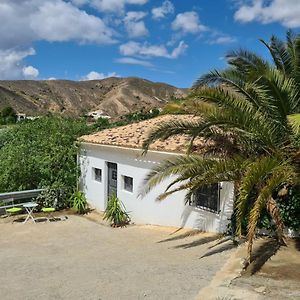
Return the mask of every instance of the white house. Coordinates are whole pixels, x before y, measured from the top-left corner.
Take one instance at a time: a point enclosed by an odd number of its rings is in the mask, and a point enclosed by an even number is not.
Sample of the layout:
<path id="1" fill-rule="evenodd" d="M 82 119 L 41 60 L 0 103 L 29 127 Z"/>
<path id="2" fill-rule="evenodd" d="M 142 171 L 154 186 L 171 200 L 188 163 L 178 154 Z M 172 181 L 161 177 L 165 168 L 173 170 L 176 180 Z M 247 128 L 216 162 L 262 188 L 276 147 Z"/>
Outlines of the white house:
<path id="1" fill-rule="evenodd" d="M 110 119 L 111 117 L 107 115 L 104 114 L 102 110 L 98 110 L 96 111 L 92 111 L 87 113 L 87 117 L 94 120 L 98 120 L 99 118 Z"/>
<path id="2" fill-rule="evenodd" d="M 142 153 L 142 144 L 150 130 L 155 126 L 172 118 L 190 118 L 190 116 L 174 116 L 166 115 L 160 117 L 116 128 L 107 129 L 94 134 L 84 136 L 80 138 L 81 144 L 81 152 L 79 158 L 81 169 L 81 186 L 91 206 L 102 211 L 106 208 L 108 196 L 115 192 L 119 198 L 124 204 L 131 217 L 132 221 L 138 224 L 151 224 L 169 226 L 192 228 L 213 232 L 224 232 L 231 216 L 234 196 L 232 183 L 224 182 L 199 190 L 191 203 L 185 205 L 184 200 L 185 192 L 178 192 L 162 201 L 157 200 L 158 195 L 164 191 L 171 179 L 165 181 L 157 186 L 143 198 L 139 196 L 144 183 L 144 178 L 154 166 L 164 160 L 185 153 L 187 142 L 187 138 L 183 136 L 174 136 L 165 141 L 157 141 L 151 145 L 150 149 L 144 157 Z"/>

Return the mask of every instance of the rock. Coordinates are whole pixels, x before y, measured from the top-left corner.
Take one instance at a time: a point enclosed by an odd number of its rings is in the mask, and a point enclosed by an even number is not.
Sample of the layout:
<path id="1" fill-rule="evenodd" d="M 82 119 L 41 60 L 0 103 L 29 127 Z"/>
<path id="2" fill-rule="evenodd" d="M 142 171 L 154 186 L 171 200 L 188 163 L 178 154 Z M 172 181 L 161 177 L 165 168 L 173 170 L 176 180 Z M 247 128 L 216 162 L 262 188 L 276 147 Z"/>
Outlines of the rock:
<path id="1" fill-rule="evenodd" d="M 266 287 L 264 286 L 260 286 L 262 287 L 255 288 L 254 290 L 259 293 L 265 293 L 266 289 Z"/>

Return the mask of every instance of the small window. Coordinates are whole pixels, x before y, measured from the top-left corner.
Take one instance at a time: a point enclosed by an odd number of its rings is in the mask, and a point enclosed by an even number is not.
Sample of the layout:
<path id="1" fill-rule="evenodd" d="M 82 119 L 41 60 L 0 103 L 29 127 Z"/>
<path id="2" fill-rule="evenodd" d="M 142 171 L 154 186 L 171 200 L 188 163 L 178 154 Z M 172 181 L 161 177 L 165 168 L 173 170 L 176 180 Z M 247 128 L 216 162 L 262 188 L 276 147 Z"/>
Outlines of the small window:
<path id="1" fill-rule="evenodd" d="M 220 207 L 220 188 L 219 184 L 214 184 L 210 185 L 204 186 L 197 190 L 192 198 L 192 199 L 189 204 L 196 207 L 210 211 L 215 213 L 219 213 Z"/>
<path id="2" fill-rule="evenodd" d="M 94 172 L 94 180 L 100 182 L 102 181 L 102 170 L 97 168 L 93 168 Z"/>
<path id="3" fill-rule="evenodd" d="M 133 192 L 133 179 L 132 177 L 124 176 L 123 175 L 124 181 L 124 190 L 131 192 Z"/>

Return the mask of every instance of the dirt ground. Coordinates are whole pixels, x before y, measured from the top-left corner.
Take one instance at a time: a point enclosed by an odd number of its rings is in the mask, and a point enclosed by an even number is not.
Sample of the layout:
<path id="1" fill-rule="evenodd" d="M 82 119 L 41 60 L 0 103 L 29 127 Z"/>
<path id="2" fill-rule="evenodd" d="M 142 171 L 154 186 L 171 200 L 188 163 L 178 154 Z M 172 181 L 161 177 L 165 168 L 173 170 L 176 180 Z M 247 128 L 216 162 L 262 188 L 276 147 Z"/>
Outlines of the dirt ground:
<path id="1" fill-rule="evenodd" d="M 279 247 L 275 239 L 264 237 L 255 240 L 253 252 L 253 260 L 247 270 L 242 270 L 243 259 L 247 253 L 247 244 L 242 244 L 232 253 L 223 266 L 216 274 L 208 286 L 200 290 L 197 299 L 202 300 L 242 300 L 246 299 L 257 300 L 300 300 L 300 239 L 294 239 L 287 240 L 287 247 Z"/>
<path id="2" fill-rule="evenodd" d="M 291 239 L 287 241 L 287 246 L 279 247 L 275 239 L 267 238 L 261 238 L 256 241 L 254 249 L 253 258 L 254 260 L 246 271 L 242 272 L 241 276 L 232 281 L 231 288 L 240 288 L 248 290 L 256 291 L 260 294 L 262 299 L 283 300 L 300 300 L 300 239 Z"/>
<path id="3" fill-rule="evenodd" d="M 63 299 L 95 299 L 99 300 L 114 299 L 181 299 L 194 299 L 201 288 L 207 286 L 215 274 L 223 265 L 234 250 L 233 243 L 225 239 L 220 240 L 219 236 L 191 231 L 181 230 L 175 233 L 173 228 L 169 228 L 149 226 L 130 226 L 126 228 L 116 229 L 90 220 L 85 217 L 70 215 L 65 221 L 32 223 L 11 223 L 8 218 L 0 220 L 0 300 Z"/>

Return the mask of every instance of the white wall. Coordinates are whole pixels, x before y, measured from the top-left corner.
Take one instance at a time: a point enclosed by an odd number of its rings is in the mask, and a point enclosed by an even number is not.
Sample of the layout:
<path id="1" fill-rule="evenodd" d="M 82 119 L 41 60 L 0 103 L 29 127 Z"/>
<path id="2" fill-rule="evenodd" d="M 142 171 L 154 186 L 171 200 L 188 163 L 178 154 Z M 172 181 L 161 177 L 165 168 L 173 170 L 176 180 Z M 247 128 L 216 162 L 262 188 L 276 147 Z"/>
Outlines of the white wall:
<path id="1" fill-rule="evenodd" d="M 131 217 L 132 221 L 139 224 L 151 224 L 191 228 L 197 228 L 205 231 L 216 232 L 224 232 L 228 223 L 228 219 L 231 215 L 233 202 L 233 183 L 223 182 L 220 194 L 221 202 L 221 214 L 214 213 L 184 204 L 184 200 L 185 192 L 177 192 L 161 202 L 156 200 L 159 194 L 164 191 L 171 179 L 164 182 L 157 186 L 148 194 L 143 198 L 139 197 L 140 192 L 143 187 L 143 181 L 148 172 L 159 162 L 174 155 L 166 153 L 149 151 L 146 156 L 141 156 L 141 151 L 130 149 L 99 145 L 87 144 L 83 144 L 80 157 L 81 173 L 81 186 L 91 206 L 101 210 L 105 210 L 106 204 L 107 182 L 107 171 L 106 162 L 115 162 L 118 166 L 118 190 L 117 194 L 119 198 L 124 204 Z M 133 192 L 131 193 L 123 189 L 122 175 L 133 177 Z M 92 167 L 102 169 L 102 183 L 93 180 Z"/>

